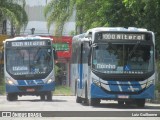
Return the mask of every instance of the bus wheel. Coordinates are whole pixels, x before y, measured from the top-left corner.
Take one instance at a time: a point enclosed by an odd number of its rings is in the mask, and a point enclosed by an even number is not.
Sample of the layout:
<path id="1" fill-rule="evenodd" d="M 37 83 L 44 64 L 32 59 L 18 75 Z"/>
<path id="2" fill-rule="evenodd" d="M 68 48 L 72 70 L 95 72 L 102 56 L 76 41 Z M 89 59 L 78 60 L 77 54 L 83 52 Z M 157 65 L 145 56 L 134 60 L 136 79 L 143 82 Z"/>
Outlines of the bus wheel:
<path id="1" fill-rule="evenodd" d="M 145 99 L 137 99 L 136 101 L 136 105 L 139 107 L 144 107 L 145 105 Z"/>
<path id="2" fill-rule="evenodd" d="M 77 89 L 79 88 L 76 88 L 76 103 L 82 103 L 82 98 L 78 96 L 78 90 Z"/>
<path id="3" fill-rule="evenodd" d="M 91 98 L 89 99 L 88 100 L 88 105 L 91 106 L 96 106 L 100 104 L 100 99 Z"/>
<path id="4" fill-rule="evenodd" d="M 52 101 L 52 92 L 50 90 L 47 94 L 47 101 Z"/>
<path id="5" fill-rule="evenodd" d="M 43 94 L 44 95 L 40 95 L 40 98 L 43 102 L 45 99 L 45 95 Z"/>
<path id="6" fill-rule="evenodd" d="M 124 101 L 118 101 L 118 105 L 122 106 L 123 104 L 124 106 Z"/>
<path id="7" fill-rule="evenodd" d="M 134 103 L 134 101 L 125 101 L 125 103 L 127 106 L 135 104 Z"/>
<path id="8" fill-rule="evenodd" d="M 77 96 L 76 97 L 76 103 L 82 103 L 82 98 Z"/>
<path id="9" fill-rule="evenodd" d="M 18 99 L 18 96 L 15 94 L 8 93 L 7 96 L 7 100 L 10 101 L 14 101 Z"/>

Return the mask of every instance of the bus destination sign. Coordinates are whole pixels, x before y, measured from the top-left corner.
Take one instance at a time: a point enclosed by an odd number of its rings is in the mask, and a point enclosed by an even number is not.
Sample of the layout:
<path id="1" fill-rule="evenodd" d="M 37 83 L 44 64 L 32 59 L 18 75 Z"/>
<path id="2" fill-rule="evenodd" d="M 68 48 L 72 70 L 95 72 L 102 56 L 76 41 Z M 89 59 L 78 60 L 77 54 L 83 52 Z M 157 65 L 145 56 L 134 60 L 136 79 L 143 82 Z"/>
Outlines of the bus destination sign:
<path id="1" fill-rule="evenodd" d="M 138 40 L 142 41 L 145 40 L 145 34 L 132 34 L 126 33 L 128 34 L 122 33 L 102 33 L 102 39 L 107 40 Z"/>
<path id="2" fill-rule="evenodd" d="M 22 41 L 24 42 L 20 41 L 13 41 L 15 42 L 11 42 L 11 47 L 24 47 L 37 46 L 45 46 L 46 45 L 46 41 Z"/>

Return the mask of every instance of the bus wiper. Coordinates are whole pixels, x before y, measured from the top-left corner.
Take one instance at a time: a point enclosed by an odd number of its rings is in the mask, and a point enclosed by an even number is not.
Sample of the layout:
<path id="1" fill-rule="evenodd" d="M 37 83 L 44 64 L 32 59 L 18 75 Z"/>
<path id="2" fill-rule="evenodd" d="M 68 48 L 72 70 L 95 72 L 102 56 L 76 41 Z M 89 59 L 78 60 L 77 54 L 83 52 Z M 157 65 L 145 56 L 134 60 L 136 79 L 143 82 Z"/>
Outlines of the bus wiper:
<path id="1" fill-rule="evenodd" d="M 129 54 L 128 57 L 131 58 L 131 57 L 137 48 L 140 44 L 140 41 L 137 41 L 137 42 L 134 46 L 132 50 Z"/>

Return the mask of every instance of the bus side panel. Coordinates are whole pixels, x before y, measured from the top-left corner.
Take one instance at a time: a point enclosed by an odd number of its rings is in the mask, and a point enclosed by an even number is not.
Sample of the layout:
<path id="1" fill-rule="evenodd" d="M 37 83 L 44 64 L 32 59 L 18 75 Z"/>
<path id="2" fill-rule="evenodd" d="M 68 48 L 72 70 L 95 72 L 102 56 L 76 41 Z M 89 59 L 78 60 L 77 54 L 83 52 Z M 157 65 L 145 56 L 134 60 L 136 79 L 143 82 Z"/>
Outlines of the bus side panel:
<path id="1" fill-rule="evenodd" d="M 77 90 L 77 96 L 81 97 L 82 95 L 82 91 L 83 85 L 82 87 L 83 82 L 82 84 L 83 80 L 83 64 L 78 64 L 78 73 L 77 86 L 76 84 Z"/>
<path id="2" fill-rule="evenodd" d="M 79 84 L 78 88 L 81 89 L 82 89 L 83 76 L 83 64 L 79 64 Z"/>
<path id="3" fill-rule="evenodd" d="M 87 93 L 88 81 L 88 64 L 83 64 L 83 73 L 82 86 L 82 98 L 85 98 Z"/>
<path id="4" fill-rule="evenodd" d="M 71 89 L 74 94 L 76 94 L 76 91 L 77 87 L 76 89 L 77 85 L 78 73 L 78 64 L 73 64 L 72 62 L 71 67 Z"/>

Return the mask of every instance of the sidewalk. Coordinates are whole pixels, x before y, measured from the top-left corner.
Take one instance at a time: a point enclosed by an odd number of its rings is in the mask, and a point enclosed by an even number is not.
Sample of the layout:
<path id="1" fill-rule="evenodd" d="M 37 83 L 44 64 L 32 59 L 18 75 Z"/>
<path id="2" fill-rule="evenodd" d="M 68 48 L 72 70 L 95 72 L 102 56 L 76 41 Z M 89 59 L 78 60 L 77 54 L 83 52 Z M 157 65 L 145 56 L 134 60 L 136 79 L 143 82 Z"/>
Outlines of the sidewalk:
<path id="1" fill-rule="evenodd" d="M 160 100 L 146 100 L 147 104 L 148 103 L 160 104 Z"/>

